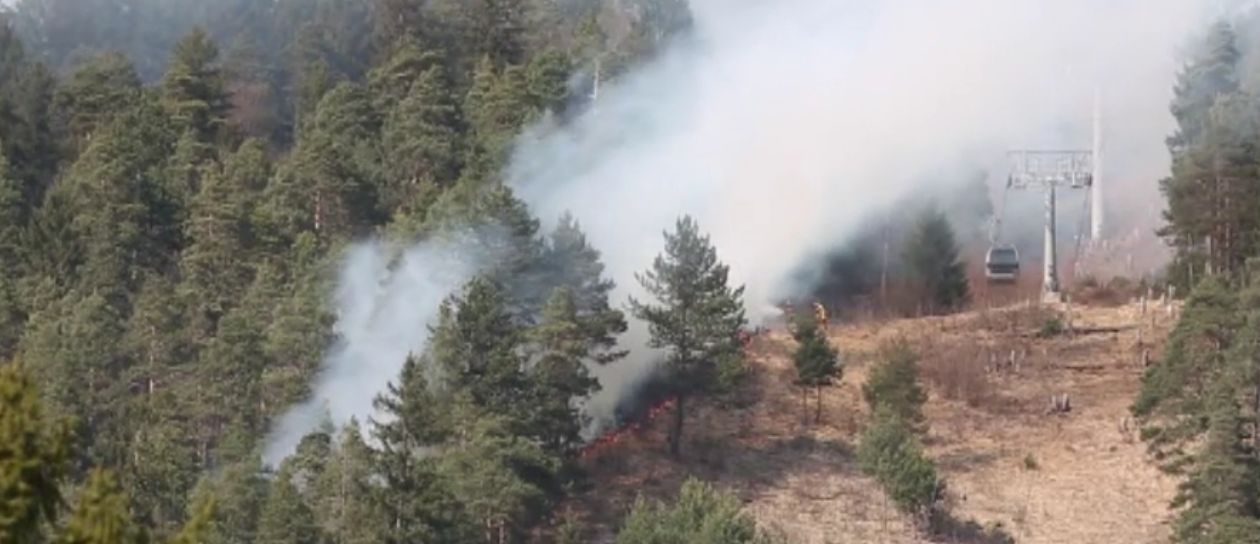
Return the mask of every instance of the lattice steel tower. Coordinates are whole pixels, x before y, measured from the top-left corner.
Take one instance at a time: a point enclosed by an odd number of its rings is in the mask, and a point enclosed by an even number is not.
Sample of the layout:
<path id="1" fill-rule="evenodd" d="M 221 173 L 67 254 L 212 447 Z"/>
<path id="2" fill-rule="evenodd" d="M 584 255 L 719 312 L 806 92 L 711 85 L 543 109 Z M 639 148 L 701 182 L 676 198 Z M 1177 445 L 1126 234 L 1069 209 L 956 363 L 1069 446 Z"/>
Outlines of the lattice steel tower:
<path id="1" fill-rule="evenodd" d="M 1017 150 L 1009 153 L 1011 168 L 1007 183 L 1007 189 L 1041 189 L 1045 191 L 1046 205 L 1042 292 L 1044 301 L 1061 301 L 1059 278 L 1057 268 L 1056 223 L 1056 192 L 1059 188 L 1076 189 L 1090 189 L 1093 184 L 1093 150 Z"/>

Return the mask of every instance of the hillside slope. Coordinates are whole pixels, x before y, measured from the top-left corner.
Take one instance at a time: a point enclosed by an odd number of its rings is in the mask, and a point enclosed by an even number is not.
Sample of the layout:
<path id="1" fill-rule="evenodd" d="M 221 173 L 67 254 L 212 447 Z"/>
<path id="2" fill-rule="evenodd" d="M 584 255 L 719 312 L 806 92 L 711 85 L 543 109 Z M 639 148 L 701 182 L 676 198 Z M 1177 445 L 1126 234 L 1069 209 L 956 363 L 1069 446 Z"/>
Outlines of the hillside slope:
<path id="1" fill-rule="evenodd" d="M 568 508 L 593 528 L 592 541 L 608 541 L 615 522 L 637 496 L 668 497 L 686 476 L 691 473 L 737 493 L 762 525 L 801 544 L 841 542 L 920 542 L 911 525 L 888 505 L 877 485 L 858 471 L 853 452 L 866 415 L 859 388 L 883 341 L 905 337 L 923 353 L 922 372 L 931 397 L 925 409 L 930 429 L 926 442 L 949 484 L 949 501 L 956 517 L 988 526 L 998 524 L 1020 543 L 1142 543 L 1167 541 L 1168 504 L 1176 482 L 1153 467 L 1126 416 L 1141 375 L 1141 352 L 1149 348 L 1156 356 L 1171 320 L 1163 311 L 1143 314 L 1137 304 L 1113 308 L 1075 308 L 1071 314 L 1074 327 L 1092 332 L 1043 339 L 1035 335 L 1050 315 L 1038 308 L 1012 308 L 946 317 L 834 326 L 830 337 L 844 352 L 847 365 L 842 382 L 824 393 L 821 424 L 806 423 L 789 355 L 793 343 L 783 330 L 772 331 L 756 340 L 753 376 L 738 397 L 718 405 L 710 399 L 690 415 L 683 461 L 672 461 L 663 453 L 664 427 L 656 424 L 586 460 L 597 489 L 578 496 Z M 1073 409 L 1067 414 L 1048 414 L 1049 397 L 1067 393 Z M 990 361 L 1008 361 L 1013 350 L 1018 364 L 992 365 Z"/>

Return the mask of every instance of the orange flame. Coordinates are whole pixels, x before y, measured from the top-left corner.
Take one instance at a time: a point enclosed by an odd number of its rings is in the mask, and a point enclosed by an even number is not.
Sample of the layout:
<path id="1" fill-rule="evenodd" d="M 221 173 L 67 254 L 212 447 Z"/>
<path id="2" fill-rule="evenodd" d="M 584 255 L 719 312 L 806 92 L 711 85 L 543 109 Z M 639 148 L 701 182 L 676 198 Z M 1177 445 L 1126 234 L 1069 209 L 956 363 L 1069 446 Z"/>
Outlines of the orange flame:
<path id="1" fill-rule="evenodd" d="M 578 450 L 578 458 L 587 459 L 612 446 L 622 442 L 632 436 L 640 436 L 657 418 L 674 408 L 677 400 L 677 396 L 670 396 L 658 402 L 649 408 L 639 419 L 627 422 L 619 427 L 610 430 L 588 443 Z M 753 341 L 762 331 L 758 329 L 752 331 L 742 330 L 737 333 L 737 340 L 744 351 L 751 350 Z"/>

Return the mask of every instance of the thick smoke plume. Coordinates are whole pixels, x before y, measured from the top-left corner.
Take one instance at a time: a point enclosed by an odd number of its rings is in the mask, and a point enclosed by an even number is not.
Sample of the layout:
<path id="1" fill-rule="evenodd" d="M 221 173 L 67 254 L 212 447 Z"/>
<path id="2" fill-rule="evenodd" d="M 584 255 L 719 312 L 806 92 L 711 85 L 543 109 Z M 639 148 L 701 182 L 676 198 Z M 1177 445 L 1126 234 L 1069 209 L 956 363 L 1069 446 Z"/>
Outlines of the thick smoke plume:
<path id="1" fill-rule="evenodd" d="M 1100 95 L 1106 119 L 1108 194 L 1112 213 L 1160 207 L 1156 180 L 1167 173 L 1169 160 L 1163 139 L 1174 127 L 1168 109 L 1181 46 L 1224 8 L 1212 2 L 1179 0 L 964 0 L 955 2 L 806 0 L 694 0 L 695 30 L 659 59 L 604 91 L 590 113 L 560 130 L 543 128 L 520 146 L 510 176 L 513 185 L 544 220 L 571 209 L 605 257 L 622 299 L 638 290 L 632 274 L 646 267 L 662 247 L 661 233 L 681 214 L 692 214 L 712 237 L 735 282 L 746 284 L 749 316 L 755 320 L 773 315 L 775 300 L 809 291 L 811 263 L 849 242 L 872 212 L 884 210 L 913 194 L 951 190 L 941 186 L 975 164 L 989 167 L 993 185 L 1006 176 L 1005 152 L 1017 148 L 1090 148 L 1093 99 Z M 606 390 L 592 405 L 601 413 L 641 377 L 646 360 L 632 355 L 631 360 L 599 372 Z M 1041 221 L 1037 214 L 1005 218 L 1008 223 Z M 640 337 L 627 348 L 642 348 Z"/>
<path id="2" fill-rule="evenodd" d="M 958 2 L 793 0 L 771 2 L 710 0 L 694 2 L 695 35 L 603 96 L 592 114 L 565 128 L 525 143 L 512 172 L 514 184 L 543 219 L 571 209 L 606 255 L 611 272 L 624 288 L 632 288 L 631 271 L 642 269 L 661 248 L 660 234 L 679 214 L 691 213 L 710 234 L 737 281 L 748 284 L 749 310 L 755 316 L 779 297 L 796 291 L 790 271 L 803 261 L 846 242 L 871 210 L 885 207 L 937 180 L 951 179 L 959 165 L 986 164 L 1002 177 L 1005 151 L 1023 147 L 1090 147 L 1091 103 L 1096 90 L 1102 94 L 1107 115 L 1110 180 L 1116 206 L 1157 203 L 1156 179 L 1168 170 L 1164 140 L 1173 125 L 1168 111 L 1179 46 L 1207 20 L 1209 3 L 1180 0 L 962 1 Z"/>
<path id="3" fill-rule="evenodd" d="M 373 401 L 389 382 L 396 379 L 408 355 L 422 352 L 428 339 L 428 327 L 435 323 L 441 302 L 471 277 L 478 268 L 477 251 L 461 251 L 461 244 L 429 241 L 412 247 L 401 253 L 380 243 L 363 243 L 352 248 L 346 253 L 335 296 L 337 341 L 326 357 L 323 370 L 317 379 L 310 399 L 286 412 L 274 425 L 263 455 L 265 463 L 274 465 L 293 452 L 303 436 L 327 421 L 339 427 L 354 418 L 363 423 L 374 414 Z"/>
<path id="4" fill-rule="evenodd" d="M 1004 152 L 1019 147 L 1089 147 L 1092 98 L 1100 92 L 1106 117 L 1109 208 L 1160 206 L 1155 181 L 1169 169 L 1164 137 L 1173 129 L 1168 109 L 1181 45 L 1225 8 L 1208 0 L 959 0 L 954 2 L 825 0 L 693 0 L 695 28 L 656 59 L 604 89 L 590 111 L 562 127 L 536 126 L 521 142 L 509 173 L 510 183 L 544 221 L 571 210 L 604 256 L 610 275 L 619 283 L 618 305 L 637 290 L 632 274 L 647 267 L 662 246 L 661 234 L 684 212 L 696 217 L 732 268 L 732 280 L 747 285 L 747 307 L 754 320 L 771 315 L 775 299 L 807 289 L 794 271 L 848 242 L 871 211 L 885 208 L 939 180 L 954 179 L 959 166 L 991 165 L 994 177 L 1004 176 Z M 350 255 L 339 296 L 341 344 L 331 352 L 315 400 L 284 419 L 268 452 L 283 455 L 326 407 L 335 423 L 371 414 L 370 399 L 397 373 L 407 353 L 424 345 L 420 335 L 437 305 L 464 277 L 422 246 L 381 286 L 385 263 L 378 248 L 360 248 Z M 606 408 L 644 373 L 643 334 L 628 334 L 623 343 L 639 355 L 599 372 L 606 390 L 594 405 Z"/>

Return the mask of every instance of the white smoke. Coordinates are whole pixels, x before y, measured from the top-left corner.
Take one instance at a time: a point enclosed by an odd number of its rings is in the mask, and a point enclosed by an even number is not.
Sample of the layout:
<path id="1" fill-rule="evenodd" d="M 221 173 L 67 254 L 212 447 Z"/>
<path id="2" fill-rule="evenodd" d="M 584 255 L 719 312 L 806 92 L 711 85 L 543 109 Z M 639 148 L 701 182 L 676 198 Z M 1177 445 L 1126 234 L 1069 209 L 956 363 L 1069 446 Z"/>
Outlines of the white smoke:
<path id="1" fill-rule="evenodd" d="M 1005 151 L 1018 148 L 1090 148 L 1092 100 L 1101 93 L 1107 126 L 1110 208 L 1162 206 L 1155 181 L 1169 170 L 1164 139 L 1174 126 L 1168 108 L 1182 44 L 1223 10 L 1221 2 L 1185 0 L 958 0 L 946 3 L 915 0 L 693 0 L 695 32 L 653 62 L 604 90 L 591 113 L 560 129 L 543 128 L 520 144 L 510 175 L 512 185 L 542 219 L 572 211 L 603 255 L 622 299 L 640 292 L 632 274 L 647 267 L 663 247 L 661 235 L 682 213 L 694 216 L 731 267 L 732 281 L 747 285 L 746 307 L 753 320 L 772 316 L 776 299 L 800 292 L 800 267 L 848 242 L 871 212 L 884 209 L 915 193 L 943 191 L 926 181 L 956 179 L 959 165 L 992 165 L 994 177 L 1005 177 Z M 647 358 L 633 356 L 619 366 L 596 370 L 606 389 L 592 402 L 593 412 L 606 414 L 625 385 L 641 374 Z M 1039 215 L 1007 218 L 1006 222 L 1041 221 Z M 643 349 L 641 338 L 626 348 Z"/>
<path id="2" fill-rule="evenodd" d="M 435 323 L 441 302 L 471 277 L 477 269 L 477 252 L 461 251 L 455 244 L 427 241 L 400 253 L 387 246 L 376 242 L 357 244 L 346 253 L 335 296 L 337 341 L 328 354 L 309 400 L 290 409 L 274 423 L 263 454 L 264 462 L 273 466 L 293 452 L 303 437 L 327 420 L 339 427 L 355 418 L 364 423 L 374 412 L 373 399 L 397 378 L 408 355 L 422 351 L 428 339 L 430 326 Z"/>
<path id="3" fill-rule="evenodd" d="M 1097 88 L 1104 96 L 1108 122 L 1110 191 L 1117 205 L 1158 203 L 1156 180 L 1169 168 L 1164 139 L 1173 127 L 1168 105 L 1177 68 L 1177 50 L 1190 33 L 1201 29 L 1213 9 L 1206 0 L 964 0 L 955 2 L 807 0 L 698 0 L 694 2 L 695 35 L 603 94 L 593 113 L 562 129 L 524 143 L 511 174 L 514 185 L 543 219 L 573 210 L 595 245 L 605 251 L 610 271 L 623 288 L 633 291 L 632 272 L 646 267 L 662 246 L 660 233 L 684 212 L 697 218 L 732 268 L 733 280 L 747 284 L 749 309 L 754 315 L 794 289 L 792 273 L 803 261 L 844 243 L 871 210 L 886 207 L 923 188 L 923 180 L 950 178 L 950 168 L 963 162 L 1000 165 L 1008 149 L 1027 147 L 1090 147 L 1091 102 Z"/>
<path id="4" fill-rule="evenodd" d="M 1089 147 L 1091 102 L 1097 89 L 1102 93 L 1107 125 L 1109 206 L 1161 206 L 1155 181 L 1169 170 L 1164 138 L 1174 127 L 1168 108 L 1181 45 L 1231 3 L 1206 0 L 882 0 L 693 0 L 695 30 L 654 60 L 603 89 L 593 110 L 562 127 L 538 127 L 520 144 L 509 172 L 510 183 L 544 221 L 571 210 L 605 258 L 609 274 L 619 285 L 616 304 L 638 291 L 632 274 L 647 267 L 662 247 L 661 235 L 681 214 L 692 214 L 712 237 L 735 282 L 747 285 L 746 304 L 752 318 L 765 317 L 777 297 L 794 292 L 793 274 L 802 264 L 847 242 L 868 214 L 924 189 L 924 180 L 957 178 L 947 173 L 957 164 L 1000 164 L 1007 149 L 1027 147 Z M 338 295 L 340 344 L 330 355 L 312 401 L 283 418 L 268 449 L 269 459 L 287 453 L 326 408 L 334 423 L 371 414 L 371 399 L 398 371 L 407 353 L 420 348 L 439 301 L 463 280 L 470 268 L 423 245 L 410 251 L 399 270 L 388 276 L 381 250 L 371 245 L 351 253 Z M 625 384 L 642 373 L 643 356 L 598 371 L 606 390 L 594 404 L 606 412 Z M 641 334 L 624 345 L 643 353 Z"/>

